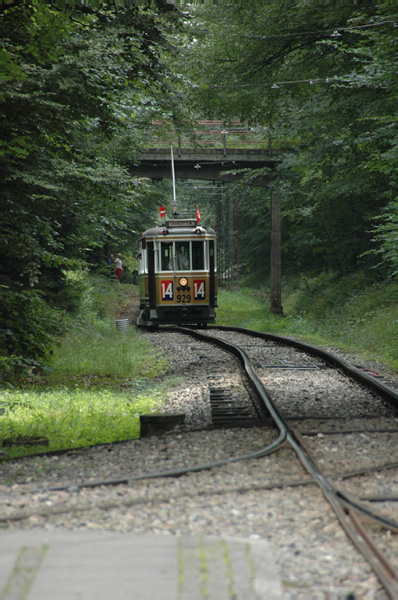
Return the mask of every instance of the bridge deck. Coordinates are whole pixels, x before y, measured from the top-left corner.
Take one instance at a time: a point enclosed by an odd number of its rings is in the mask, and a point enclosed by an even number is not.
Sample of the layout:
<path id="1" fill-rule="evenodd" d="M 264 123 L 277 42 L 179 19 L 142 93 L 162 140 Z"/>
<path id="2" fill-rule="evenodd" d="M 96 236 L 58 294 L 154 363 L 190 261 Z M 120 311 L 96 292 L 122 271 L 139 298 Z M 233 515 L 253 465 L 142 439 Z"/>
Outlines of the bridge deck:
<path id="1" fill-rule="evenodd" d="M 201 161 L 205 160 L 214 161 L 225 160 L 229 161 L 248 162 L 274 163 L 283 153 L 283 151 L 264 148 L 226 148 L 208 147 L 196 148 L 192 147 L 174 148 L 174 160 L 179 161 L 185 161 L 196 160 Z M 166 148 L 152 148 L 145 152 L 140 159 L 140 161 L 170 161 L 171 154 L 170 147 Z"/>
<path id="2" fill-rule="evenodd" d="M 264 187 L 269 183 L 270 176 L 281 156 L 282 151 L 264 149 L 232 148 L 184 148 L 173 152 L 174 160 L 175 177 L 185 179 L 198 179 L 215 181 L 236 182 L 243 177 L 242 170 L 260 169 L 266 167 L 271 170 L 269 174 L 258 177 L 250 182 L 253 185 Z M 170 178 L 172 176 L 170 148 L 151 148 L 136 161 L 130 164 L 130 171 L 132 175 L 154 179 Z"/>

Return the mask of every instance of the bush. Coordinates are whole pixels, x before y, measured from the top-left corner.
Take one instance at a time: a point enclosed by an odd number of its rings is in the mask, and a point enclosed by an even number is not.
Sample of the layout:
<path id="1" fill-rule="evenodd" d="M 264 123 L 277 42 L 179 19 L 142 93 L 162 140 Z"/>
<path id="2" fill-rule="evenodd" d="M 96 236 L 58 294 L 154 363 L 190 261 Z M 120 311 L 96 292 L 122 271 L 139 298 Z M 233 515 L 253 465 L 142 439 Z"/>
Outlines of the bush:
<path id="1" fill-rule="evenodd" d="M 42 298 L 40 292 L 33 290 L 14 291 L 4 287 L 2 300 L 4 317 L 4 326 L 2 333 L 4 353 L 2 359 L 3 366 L 6 374 L 6 381 L 10 381 L 14 378 L 25 374 L 42 365 L 50 355 L 52 349 L 54 335 L 59 334 L 62 329 L 60 323 L 60 311 L 54 309 Z"/>
<path id="2" fill-rule="evenodd" d="M 268 293 L 257 284 L 255 290 L 248 288 L 237 291 L 219 290 L 217 317 L 217 325 L 236 325 L 284 335 L 297 337 L 320 346 L 331 345 L 342 350 L 357 353 L 370 358 L 382 361 L 391 368 L 398 369 L 396 327 L 398 323 L 398 287 L 395 282 L 388 282 L 375 283 L 372 274 L 367 271 L 359 271 L 343 277 L 335 272 L 326 272 L 317 276 L 299 274 L 288 279 L 284 279 L 282 301 L 285 317 L 270 313 Z"/>

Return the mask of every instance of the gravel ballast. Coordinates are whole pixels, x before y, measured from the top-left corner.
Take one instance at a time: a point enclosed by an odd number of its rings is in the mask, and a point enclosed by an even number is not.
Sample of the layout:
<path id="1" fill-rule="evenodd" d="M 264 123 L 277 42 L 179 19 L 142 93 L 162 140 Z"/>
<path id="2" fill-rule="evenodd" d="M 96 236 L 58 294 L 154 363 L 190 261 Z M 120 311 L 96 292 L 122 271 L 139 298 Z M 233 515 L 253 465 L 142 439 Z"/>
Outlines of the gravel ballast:
<path id="1" fill-rule="evenodd" d="M 219 535 L 269 540 L 279 571 L 286 599 L 330 599 L 354 594 L 354 598 L 386 600 L 387 596 L 371 569 L 349 541 L 319 489 L 312 483 L 292 450 L 287 445 L 265 458 L 247 460 L 181 476 L 138 480 L 128 479 L 136 475 L 181 469 L 192 464 L 205 464 L 254 452 L 268 445 L 277 435 L 276 430 L 263 427 L 250 429 L 212 430 L 209 402 L 209 386 L 217 384 L 227 387 L 238 397 L 247 393 L 235 359 L 211 346 L 174 333 L 163 334 L 159 332 L 149 334 L 149 339 L 167 352 L 171 367 L 167 374 L 185 378 L 171 392 L 162 409 L 165 414 L 186 414 L 185 423 L 172 432 L 129 442 L 93 448 L 70 455 L 36 457 L 3 463 L 0 490 L 0 513 L 3 529 L 55 528 L 165 534 Z M 398 494 L 398 468 L 379 471 L 375 474 L 343 480 L 340 473 L 369 465 L 398 461 L 398 432 L 378 433 L 382 429 L 398 429 L 398 415 L 390 406 L 380 411 L 371 404 L 373 394 L 356 385 L 349 390 L 351 410 L 347 415 L 335 396 L 333 410 L 340 418 L 339 423 L 360 429 L 370 420 L 375 431 L 303 435 L 318 463 L 328 473 L 336 474 L 337 485 L 356 496 L 374 494 Z M 318 421 L 301 419 L 291 422 L 300 431 L 327 425 L 327 407 L 328 371 L 322 372 L 322 384 L 313 383 L 314 371 L 303 380 L 302 387 L 314 401 Z M 398 570 L 398 534 L 373 526 L 375 540 Z M 397 520 L 398 502 L 365 502 L 370 508 Z M 79 488 L 77 484 L 90 480 L 104 480 L 122 478 L 128 483 Z M 289 418 L 298 415 L 300 403 L 298 398 Z M 271 384 L 275 390 L 283 385 L 277 377 Z M 323 396 L 314 388 L 321 385 Z M 59 486 L 67 487 L 62 490 L 53 490 Z"/>

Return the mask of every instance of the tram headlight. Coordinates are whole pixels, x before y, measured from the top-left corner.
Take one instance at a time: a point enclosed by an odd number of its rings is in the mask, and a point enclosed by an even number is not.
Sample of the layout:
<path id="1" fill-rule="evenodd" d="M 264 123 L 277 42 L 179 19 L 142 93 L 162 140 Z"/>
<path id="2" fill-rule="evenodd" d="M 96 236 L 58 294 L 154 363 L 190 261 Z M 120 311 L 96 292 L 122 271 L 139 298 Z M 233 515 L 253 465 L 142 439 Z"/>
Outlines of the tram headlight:
<path id="1" fill-rule="evenodd" d="M 186 277 L 181 277 L 179 280 L 179 284 L 181 287 L 185 287 L 188 283 L 188 281 Z"/>

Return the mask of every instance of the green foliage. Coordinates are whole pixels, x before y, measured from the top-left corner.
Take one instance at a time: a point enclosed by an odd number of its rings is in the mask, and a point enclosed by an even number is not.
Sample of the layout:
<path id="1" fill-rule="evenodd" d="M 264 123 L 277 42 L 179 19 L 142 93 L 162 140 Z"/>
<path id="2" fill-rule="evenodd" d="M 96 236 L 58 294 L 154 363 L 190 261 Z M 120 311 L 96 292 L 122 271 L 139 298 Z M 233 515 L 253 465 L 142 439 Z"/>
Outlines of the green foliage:
<path id="1" fill-rule="evenodd" d="M 375 284 L 371 279 L 367 270 L 341 278 L 337 273 L 325 273 L 312 277 L 300 276 L 284 281 L 282 302 L 285 316 L 280 316 L 269 312 L 269 299 L 267 290 L 261 289 L 259 285 L 235 291 L 219 290 L 219 307 L 217 311 L 217 325 L 235 325 L 297 338 L 322 346 L 333 346 L 338 349 L 381 361 L 398 371 L 398 347 L 396 333 L 398 321 L 398 287 L 396 283 Z"/>
<path id="2" fill-rule="evenodd" d="M 59 331 L 58 342 L 52 354 L 46 357 L 47 369 L 32 377 L 32 365 L 20 357 L 11 357 L 14 361 L 14 367 L 30 367 L 29 377 L 22 378 L 12 386 L 6 384 L 0 394 L 0 441 L 9 440 L 6 452 L 12 457 L 135 438 L 139 436 L 139 414 L 154 412 L 160 405 L 175 381 L 162 378 L 168 366 L 165 356 L 154 349 L 133 326 L 126 333 L 118 331 L 115 326 L 115 315 L 122 305 L 130 301 L 132 290 L 99 277 L 86 274 L 67 273 L 67 278 L 83 287 L 78 313 L 65 315 L 62 320 L 63 332 Z M 28 445 L 31 438 L 48 440 L 48 445 Z M 153 382 L 161 376 L 162 383 Z M 37 325 L 33 324 L 33 330 L 38 331 Z"/>
<path id="3" fill-rule="evenodd" d="M 52 308 L 43 299 L 40 293 L 33 290 L 19 291 L 14 291 L 4 288 L 2 302 L 4 303 L 3 340 L 5 354 L 1 358 L 5 380 L 10 381 L 16 376 L 24 376 L 36 369 L 49 358 L 53 343 L 53 336 L 62 331 L 60 323 L 61 312 Z"/>
<path id="4" fill-rule="evenodd" d="M 135 236 L 155 205 L 148 182 L 131 178 L 127 165 L 143 150 L 148 126 L 152 119 L 169 117 L 171 103 L 168 92 L 172 86 L 172 77 L 162 58 L 168 48 L 165 31 L 173 32 L 178 20 L 178 11 L 161 6 L 153 9 L 132 4 L 127 7 L 44 3 L 13 3 L 4 8 L 0 25 L 3 42 L 1 57 L 5 77 L 0 102 L 2 122 L 0 157 L 3 181 L 0 203 L 2 226 L 0 250 L 2 268 L 1 281 L 7 288 L 5 299 L 7 318 L 7 350 L 28 361 L 44 357 L 45 336 L 51 333 L 51 327 L 45 328 L 40 317 L 31 319 L 24 341 L 24 320 L 19 324 L 20 312 L 15 312 L 13 294 L 20 294 L 23 305 L 27 303 L 25 292 L 32 291 L 41 316 L 46 301 L 50 313 L 54 305 L 71 311 L 78 302 L 77 288 L 72 291 L 64 271 L 97 267 L 110 247 L 116 246 L 118 252 L 133 245 Z"/>
<path id="5" fill-rule="evenodd" d="M 132 289 L 100 277 L 83 273 L 78 278 L 76 274 L 70 273 L 69 278 L 80 283 L 84 290 L 82 294 L 78 314 L 66 315 L 64 321 L 65 332 L 58 340 L 49 361 L 45 379 L 46 384 L 57 385 L 74 382 L 78 386 L 98 386 L 108 385 L 117 386 L 127 378 L 129 381 L 135 378 L 143 379 L 156 377 L 166 369 L 167 362 L 164 356 L 154 352 L 138 331 L 134 327 L 130 327 L 127 333 L 122 333 L 116 329 L 115 322 L 116 315 L 121 306 L 131 301 Z"/>
<path id="6" fill-rule="evenodd" d="M 116 330 L 114 322 L 103 321 L 72 329 L 62 340 L 62 344 L 55 350 L 50 365 L 54 371 L 47 376 L 47 381 L 53 384 L 59 381 L 72 376 L 78 381 L 84 381 L 87 376 L 89 384 L 101 384 L 112 381 L 116 383 L 119 379 L 139 377 L 149 379 L 156 376 L 165 369 L 167 362 L 164 356 L 153 352 L 139 333 L 132 328 L 124 334 Z"/>
<path id="7" fill-rule="evenodd" d="M 302 317 L 311 321 L 319 335 L 331 340 L 337 347 L 360 352 L 381 360 L 398 370 L 398 346 L 396 334 L 396 324 L 398 324 L 398 285 L 394 282 L 374 283 L 368 273 L 363 271 L 341 278 L 335 273 L 324 273 L 310 279 L 302 278 L 298 283 L 298 289 L 288 307 L 293 318 Z"/>
<path id="8" fill-rule="evenodd" d="M 28 390 L 4 391 L 0 393 L 0 402 L 4 411 L 0 416 L 0 441 L 8 440 L 7 454 L 12 458 L 38 453 L 133 439 L 139 437 L 140 426 L 139 419 L 140 414 L 147 414 L 154 411 L 161 403 L 166 391 L 164 384 L 147 388 L 134 394 L 109 390 L 65 389 L 42 391 Z M 17 445 L 16 442 L 33 439 L 48 439 L 48 445 Z"/>
<path id="9" fill-rule="evenodd" d="M 218 294 L 217 325 L 227 325 L 274 332 L 280 331 L 282 334 L 287 321 L 282 317 L 269 312 L 269 300 L 267 291 L 258 286 L 254 288 L 242 288 L 238 290 L 231 291 L 224 289 L 220 289 Z"/>
<path id="10" fill-rule="evenodd" d="M 389 203 L 386 207 L 383 213 L 373 219 L 378 224 L 373 228 L 374 238 L 370 241 L 380 243 L 375 252 L 382 256 L 384 265 L 386 263 L 391 266 L 392 277 L 396 277 L 398 273 L 398 199 Z M 374 250 L 370 250 L 364 254 L 371 254 Z"/>
<path id="11" fill-rule="evenodd" d="M 393 202 L 396 192 L 398 167 L 396 105 L 398 93 L 395 63 L 398 41 L 395 28 L 398 8 L 390 3 L 368 3 L 364 5 L 334 3 L 320 4 L 301 2 L 289 3 L 259 3 L 201 6 L 194 8 L 195 26 L 187 30 L 187 42 L 178 66 L 196 80 L 197 85 L 191 87 L 192 101 L 203 115 L 220 119 L 240 118 L 263 127 L 264 140 L 296 139 L 294 152 L 285 152 L 271 185 L 280 189 L 283 203 L 283 263 L 288 270 L 337 270 L 341 275 L 367 267 L 380 279 L 396 268 L 393 233 L 396 209 Z M 261 254 L 265 245 L 259 245 L 257 239 L 261 225 L 243 216 L 239 233 L 240 239 L 252 239 Z M 372 225 L 382 215 L 382 230 L 372 237 Z M 253 251 L 252 270 L 256 271 L 258 253 Z M 261 215 L 261 199 L 252 197 Z"/>

